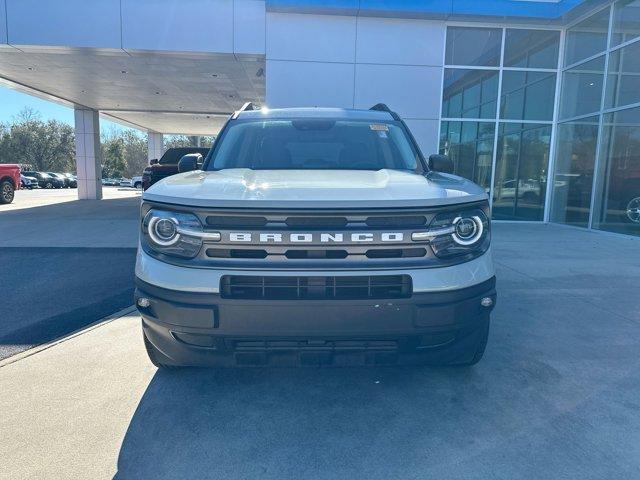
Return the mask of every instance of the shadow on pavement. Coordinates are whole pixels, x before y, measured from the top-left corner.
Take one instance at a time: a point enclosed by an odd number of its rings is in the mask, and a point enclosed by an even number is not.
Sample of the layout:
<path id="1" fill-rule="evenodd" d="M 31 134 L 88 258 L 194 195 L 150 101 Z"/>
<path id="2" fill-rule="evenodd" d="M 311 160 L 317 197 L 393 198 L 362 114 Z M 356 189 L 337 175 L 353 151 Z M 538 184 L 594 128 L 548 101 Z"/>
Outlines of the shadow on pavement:
<path id="1" fill-rule="evenodd" d="M 482 379 L 474 369 L 410 367 L 367 369 L 238 369 L 222 370 L 188 369 L 171 372 L 158 371 L 151 381 L 131 421 L 119 454 L 117 480 L 144 478 L 182 479 L 193 478 L 410 478 L 415 471 L 414 460 L 422 463 L 429 457 L 433 463 L 449 460 L 438 452 L 443 441 L 461 448 L 469 447 L 469 435 L 459 429 L 462 416 L 469 420 L 468 428 L 473 430 L 487 404 L 475 401 L 483 388 Z"/>

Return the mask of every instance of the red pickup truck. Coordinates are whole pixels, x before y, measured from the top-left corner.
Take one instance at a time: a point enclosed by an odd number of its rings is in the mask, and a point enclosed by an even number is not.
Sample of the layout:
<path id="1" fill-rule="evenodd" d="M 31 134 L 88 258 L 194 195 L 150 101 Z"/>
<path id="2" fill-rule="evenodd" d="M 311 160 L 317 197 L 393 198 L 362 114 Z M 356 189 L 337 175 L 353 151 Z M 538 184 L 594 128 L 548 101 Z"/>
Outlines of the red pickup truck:
<path id="1" fill-rule="evenodd" d="M 21 184 L 20 179 L 20 166 L 16 164 L 0 164 L 0 204 L 7 204 L 12 202 L 14 198 L 14 194 L 15 190 L 19 189 Z"/>

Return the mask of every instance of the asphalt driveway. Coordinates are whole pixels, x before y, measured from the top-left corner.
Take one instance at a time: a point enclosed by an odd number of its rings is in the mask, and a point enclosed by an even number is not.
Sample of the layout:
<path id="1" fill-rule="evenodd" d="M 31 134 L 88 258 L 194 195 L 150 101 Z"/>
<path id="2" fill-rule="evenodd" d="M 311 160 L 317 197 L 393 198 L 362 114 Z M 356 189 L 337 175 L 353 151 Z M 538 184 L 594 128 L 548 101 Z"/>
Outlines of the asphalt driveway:
<path id="1" fill-rule="evenodd" d="M 139 193 L 134 190 L 114 190 L 105 192 L 107 199 L 100 201 L 78 201 L 76 190 L 18 190 L 14 204 L 0 206 L 0 263 L 4 268 L 0 280 L 3 302 L 0 311 L 0 360 L 17 353 L 68 334 L 114 312 L 131 305 L 134 287 L 135 248 L 137 243 Z"/>

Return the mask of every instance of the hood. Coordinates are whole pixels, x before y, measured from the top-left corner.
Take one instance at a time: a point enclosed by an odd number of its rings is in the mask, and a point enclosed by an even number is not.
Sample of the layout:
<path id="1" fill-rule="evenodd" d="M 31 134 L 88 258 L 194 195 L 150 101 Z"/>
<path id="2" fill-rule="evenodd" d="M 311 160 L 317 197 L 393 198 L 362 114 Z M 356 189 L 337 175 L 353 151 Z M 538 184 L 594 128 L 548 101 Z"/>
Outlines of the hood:
<path id="1" fill-rule="evenodd" d="M 144 200 L 191 206 L 213 207 L 292 208 L 367 208 L 436 206 L 484 200 L 488 197 L 482 188 L 470 181 L 453 175 L 430 172 L 425 176 L 413 173 L 393 170 L 368 171 L 364 170 L 270 170 L 226 169 L 227 170 L 205 172 L 201 171 L 187 172 L 166 178 L 155 184 L 142 195 Z"/>

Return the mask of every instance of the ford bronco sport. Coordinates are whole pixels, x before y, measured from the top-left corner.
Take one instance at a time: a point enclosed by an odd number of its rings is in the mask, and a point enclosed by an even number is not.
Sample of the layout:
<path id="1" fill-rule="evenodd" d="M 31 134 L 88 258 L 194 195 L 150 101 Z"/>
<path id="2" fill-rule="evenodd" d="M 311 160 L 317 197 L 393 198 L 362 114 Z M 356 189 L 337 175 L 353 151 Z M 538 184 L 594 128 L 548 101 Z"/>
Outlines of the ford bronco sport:
<path id="1" fill-rule="evenodd" d="M 483 189 L 470 181 L 451 174 L 451 160 L 436 154 L 425 160 L 405 123 L 382 103 L 369 110 L 348 110 L 323 108 L 253 109 L 249 103 L 229 119 L 201 167 L 189 155 L 180 161 L 180 173 L 158 182 L 143 194 L 140 241 L 136 267 L 136 304 L 142 317 L 143 339 L 151 361 L 158 367 L 261 365 L 368 365 L 405 363 L 470 365 L 479 361 L 486 347 L 491 312 L 496 298 L 488 197 Z"/>

